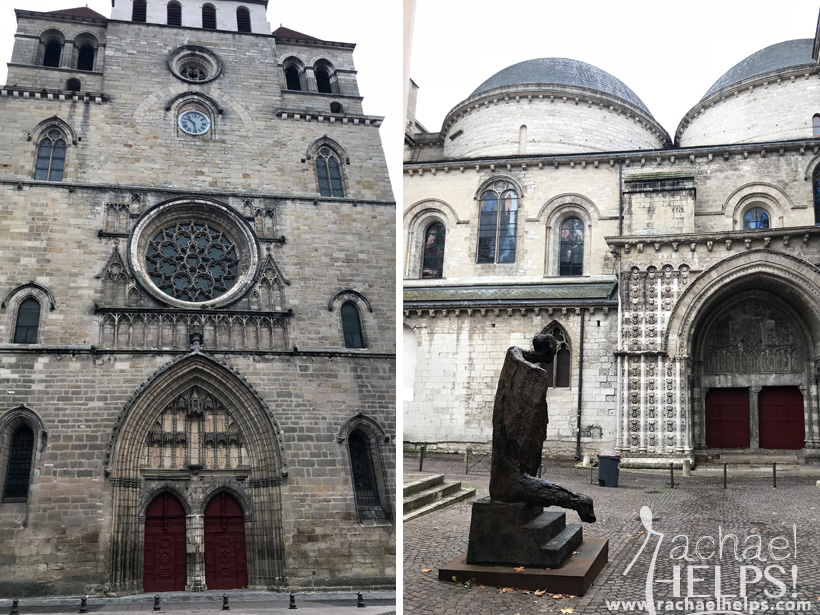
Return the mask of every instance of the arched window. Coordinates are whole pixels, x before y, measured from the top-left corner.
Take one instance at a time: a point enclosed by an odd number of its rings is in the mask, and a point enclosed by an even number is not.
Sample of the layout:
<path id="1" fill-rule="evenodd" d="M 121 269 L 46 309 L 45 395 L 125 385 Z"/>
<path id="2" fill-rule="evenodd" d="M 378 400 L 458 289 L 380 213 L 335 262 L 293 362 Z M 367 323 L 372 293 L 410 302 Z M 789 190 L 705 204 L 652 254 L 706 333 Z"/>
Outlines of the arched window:
<path id="1" fill-rule="evenodd" d="M 321 196 L 334 197 L 343 197 L 344 195 L 341 177 L 340 164 L 337 156 L 329 147 L 322 147 L 316 155 L 316 168 L 320 194 Z"/>
<path id="2" fill-rule="evenodd" d="M 245 7 L 241 6 L 236 9 L 237 26 L 238 32 L 250 33 L 252 31 L 251 28 L 250 11 Z"/>
<path id="3" fill-rule="evenodd" d="M 85 43 L 79 48 L 77 69 L 84 71 L 93 71 L 94 67 L 95 49 L 93 45 L 89 43 Z"/>
<path id="4" fill-rule="evenodd" d="M 760 207 L 753 207 L 744 214 L 743 221 L 743 226 L 744 230 L 766 229 L 770 228 L 770 218 L 768 212 L 764 209 Z"/>
<path id="5" fill-rule="evenodd" d="M 571 354 L 569 349 L 567 337 L 562 328 L 558 326 L 554 326 L 547 329 L 543 332 L 548 333 L 554 337 L 558 343 L 556 353 L 554 358 L 552 364 L 542 363 L 541 367 L 547 371 L 549 379 L 549 386 L 553 388 L 566 388 L 570 386 L 570 372 Z"/>
<path id="6" fill-rule="evenodd" d="M 359 311 L 357 307 L 354 303 L 347 301 L 342 305 L 340 310 L 345 347 L 350 348 L 365 348 L 363 333 Z"/>
<path id="7" fill-rule="evenodd" d="M 35 299 L 30 297 L 22 301 L 18 309 L 14 338 L 13 343 L 30 344 L 37 343 L 41 308 L 39 302 Z"/>
<path id="8" fill-rule="evenodd" d="M 343 109 L 341 104 L 337 102 L 331 102 L 330 107 L 331 114 L 332 113 L 342 113 Z"/>
<path id="9" fill-rule="evenodd" d="M 167 6 L 167 25 L 174 26 L 182 26 L 182 13 L 181 4 L 175 0 L 171 0 Z"/>
<path id="10" fill-rule="evenodd" d="M 360 520 L 369 519 L 384 519 L 386 516 L 380 500 L 378 486 L 370 443 L 366 435 L 357 429 L 351 432 L 348 437 L 348 444 L 356 505 Z"/>
<path id="11" fill-rule="evenodd" d="M 146 0 L 134 0 L 132 7 L 132 22 L 146 22 L 147 8 L 146 4 Z"/>
<path id="12" fill-rule="evenodd" d="M 445 242 L 445 236 L 446 230 L 444 225 L 440 222 L 435 222 L 428 226 L 425 233 L 423 259 L 422 262 L 422 278 L 443 278 L 443 265 Z"/>
<path id="13" fill-rule="evenodd" d="M 284 69 L 286 80 L 286 89 L 293 91 L 302 91 L 299 67 L 294 64 L 289 64 Z"/>
<path id="14" fill-rule="evenodd" d="M 499 180 L 494 182 L 491 188 L 483 192 L 480 199 L 479 233 L 477 263 L 514 263 L 516 258 L 516 235 L 517 229 L 518 195 L 511 183 L 504 180 Z"/>
<path id="15" fill-rule="evenodd" d="M 584 232 L 583 222 L 579 218 L 571 217 L 564 220 L 561 225 L 560 234 L 560 255 L 559 276 L 579 276 L 583 274 Z"/>
<path id="16" fill-rule="evenodd" d="M 66 153 L 66 142 L 61 132 L 54 127 L 42 138 L 38 146 L 38 150 L 35 174 L 35 179 L 39 180 L 56 181 L 61 181 L 63 177 Z"/>
<path id="17" fill-rule="evenodd" d="M 81 91 L 81 83 L 79 79 L 75 78 L 69 78 L 66 83 L 66 90 L 71 91 Z"/>
<path id="18" fill-rule="evenodd" d="M 216 18 L 216 10 L 214 6 L 210 4 L 206 4 L 202 6 L 202 29 L 216 29 L 217 25 Z"/>
<path id="19" fill-rule="evenodd" d="M 317 84 L 317 89 L 319 93 L 332 93 L 332 88 L 329 70 L 326 66 L 318 66 L 314 72 Z"/>
<path id="20" fill-rule="evenodd" d="M 45 50 L 43 58 L 43 66 L 48 67 L 59 67 L 62 49 L 63 45 L 58 39 L 50 39 L 45 45 Z"/>
<path id="21" fill-rule="evenodd" d="M 2 502 L 27 502 L 31 476 L 31 471 L 34 448 L 34 433 L 29 426 L 22 424 L 17 427 L 11 437 Z"/>
<path id="22" fill-rule="evenodd" d="M 813 137 L 820 137 L 820 114 L 815 114 L 812 121 L 813 129 Z"/>

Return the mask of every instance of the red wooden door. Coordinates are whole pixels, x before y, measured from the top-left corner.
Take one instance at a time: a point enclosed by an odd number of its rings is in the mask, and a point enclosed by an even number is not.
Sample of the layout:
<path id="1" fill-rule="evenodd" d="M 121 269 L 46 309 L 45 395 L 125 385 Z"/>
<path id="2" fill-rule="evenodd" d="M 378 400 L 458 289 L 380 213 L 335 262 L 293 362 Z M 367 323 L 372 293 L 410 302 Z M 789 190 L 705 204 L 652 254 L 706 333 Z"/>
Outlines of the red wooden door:
<path id="1" fill-rule="evenodd" d="M 172 495 L 166 492 L 156 497 L 146 511 L 144 565 L 144 592 L 184 591 L 186 582 L 186 515 L 181 503 Z"/>
<path id="2" fill-rule="evenodd" d="M 209 589 L 232 589 L 247 587 L 247 573 L 244 518 L 244 513 L 240 505 L 232 496 L 224 492 L 215 496 L 208 504 L 205 510 L 204 528 L 205 534 L 205 558 L 206 584 Z"/>
<path id="3" fill-rule="evenodd" d="M 805 443 L 804 402 L 803 397 L 798 387 L 763 387 L 759 396 L 759 413 L 760 447 L 770 449 L 802 449 Z"/>
<path id="4" fill-rule="evenodd" d="M 706 431 L 706 444 L 708 448 L 722 449 L 745 448 L 750 448 L 750 433 L 749 400 L 748 389 L 742 388 L 718 388 L 707 391 L 705 407 Z"/>

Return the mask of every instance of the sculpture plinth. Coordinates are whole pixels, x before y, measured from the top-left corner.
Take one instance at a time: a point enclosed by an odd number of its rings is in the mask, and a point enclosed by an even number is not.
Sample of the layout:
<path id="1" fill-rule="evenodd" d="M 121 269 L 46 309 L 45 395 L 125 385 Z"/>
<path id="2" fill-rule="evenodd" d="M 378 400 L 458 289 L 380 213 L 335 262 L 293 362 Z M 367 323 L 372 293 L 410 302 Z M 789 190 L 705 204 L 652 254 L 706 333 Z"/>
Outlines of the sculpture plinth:
<path id="1" fill-rule="evenodd" d="M 557 344 L 552 336 L 540 335 L 533 339 L 534 352 L 512 347 L 507 351 L 498 386 L 493 411 L 493 446 L 489 497 L 473 503 L 468 553 L 455 559 L 439 571 L 439 579 L 465 581 L 473 578 L 485 584 L 535 589 L 579 595 L 584 593 L 607 561 L 608 543 L 605 539 L 584 540 L 580 524 L 567 525 L 565 512 L 543 511 L 543 507 L 556 506 L 576 510 L 582 521 L 593 523 L 595 519 L 592 498 L 536 477 L 548 423 L 546 396 L 550 375 L 539 365 L 552 362 Z M 522 567 L 535 567 L 523 575 Z M 583 552 L 583 558 L 572 560 Z"/>

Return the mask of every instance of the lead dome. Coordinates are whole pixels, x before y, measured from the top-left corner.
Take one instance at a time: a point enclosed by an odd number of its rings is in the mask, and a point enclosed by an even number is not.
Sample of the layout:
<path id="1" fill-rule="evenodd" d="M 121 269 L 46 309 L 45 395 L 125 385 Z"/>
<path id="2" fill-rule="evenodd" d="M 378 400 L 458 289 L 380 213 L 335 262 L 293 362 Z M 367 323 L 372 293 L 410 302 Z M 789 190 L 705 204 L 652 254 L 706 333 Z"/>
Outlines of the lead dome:
<path id="1" fill-rule="evenodd" d="M 446 158 L 527 154 L 557 154 L 602 151 L 622 151 L 663 148 L 669 141 L 668 135 L 638 96 L 620 80 L 605 71 L 587 63 L 565 58 L 537 58 L 511 65 L 494 74 L 475 89 L 469 97 L 451 110 L 444 121 L 441 133 Z"/>
<path id="2" fill-rule="evenodd" d="M 796 39 L 771 45 L 750 55 L 723 74 L 707 91 L 703 97 L 682 119 L 676 133 L 676 142 L 680 147 L 789 140 L 805 138 L 812 135 L 811 119 L 817 111 L 816 79 L 819 65 L 812 57 L 814 39 Z"/>

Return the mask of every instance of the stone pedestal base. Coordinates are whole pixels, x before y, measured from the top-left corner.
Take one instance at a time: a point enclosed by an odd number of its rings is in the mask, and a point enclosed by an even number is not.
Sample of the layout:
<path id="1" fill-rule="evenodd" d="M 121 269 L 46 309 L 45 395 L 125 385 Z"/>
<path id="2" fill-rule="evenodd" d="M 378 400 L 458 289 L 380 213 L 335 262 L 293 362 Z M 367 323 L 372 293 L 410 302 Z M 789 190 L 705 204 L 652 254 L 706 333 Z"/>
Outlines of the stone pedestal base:
<path id="1" fill-rule="evenodd" d="M 468 549 L 466 561 L 470 564 L 481 564 L 546 567 L 557 568 L 583 541 L 582 527 L 577 524 L 566 525 L 565 512 L 543 512 L 543 508 L 519 503 L 506 503 L 496 502 L 487 497 L 473 503 Z"/>
<path id="2" fill-rule="evenodd" d="M 441 581 L 454 581 L 463 583 L 472 579 L 481 584 L 497 587 L 509 587 L 532 590 L 546 590 L 551 593 L 559 593 L 580 596 L 585 594 L 608 560 L 608 540 L 604 538 L 586 538 L 576 550 L 578 554 L 571 554 L 561 566 L 552 569 L 536 568 L 526 568 L 516 571 L 514 566 L 483 565 L 467 564 L 467 554 L 460 555 L 439 570 L 438 577 Z"/>

